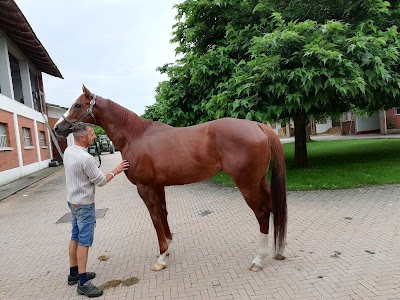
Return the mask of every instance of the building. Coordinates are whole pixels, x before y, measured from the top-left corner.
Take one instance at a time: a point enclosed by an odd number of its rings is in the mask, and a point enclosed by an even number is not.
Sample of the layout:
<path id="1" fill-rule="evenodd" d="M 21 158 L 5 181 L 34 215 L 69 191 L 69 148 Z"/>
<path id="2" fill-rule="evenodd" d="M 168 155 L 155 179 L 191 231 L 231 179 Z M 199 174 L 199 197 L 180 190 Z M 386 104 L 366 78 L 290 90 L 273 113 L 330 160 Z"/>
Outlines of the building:
<path id="1" fill-rule="evenodd" d="M 392 134 L 396 134 L 400 133 L 400 108 L 391 108 L 387 110 L 380 110 L 369 116 L 357 116 L 350 112 L 344 113 L 342 117 L 342 134 L 364 134 L 371 133 Z"/>
<path id="2" fill-rule="evenodd" d="M 309 123 L 309 133 L 312 135 L 320 134 L 324 133 L 331 128 L 334 127 L 340 126 L 340 122 L 328 118 L 324 119 L 318 121 L 311 119 Z M 274 122 L 270 125 L 277 135 L 281 138 L 285 138 L 289 137 L 294 136 L 294 122 L 291 118 L 288 122 Z"/>
<path id="3" fill-rule="evenodd" d="M 46 106 L 47 106 L 47 110 L 48 122 L 53 131 L 54 126 L 61 117 L 63 115 L 67 112 L 68 108 L 63 107 L 58 105 L 47 103 Z M 57 136 L 58 143 L 59 148 L 63 154 L 68 145 L 69 146 L 74 144 L 73 134 L 71 134 L 66 138 L 58 138 Z M 62 162 L 62 158 L 58 151 L 57 147 L 53 141 L 52 142 L 52 146 L 53 158 L 59 162 Z"/>
<path id="4" fill-rule="evenodd" d="M 46 103 L 42 77 L 43 72 L 56 77 L 63 78 L 60 72 L 39 40 L 23 14 L 17 5 L 13 0 L 0 0 L 0 7 L 0 186 L 48 167 L 53 155 L 49 132 L 46 125 L 47 119 Z"/>

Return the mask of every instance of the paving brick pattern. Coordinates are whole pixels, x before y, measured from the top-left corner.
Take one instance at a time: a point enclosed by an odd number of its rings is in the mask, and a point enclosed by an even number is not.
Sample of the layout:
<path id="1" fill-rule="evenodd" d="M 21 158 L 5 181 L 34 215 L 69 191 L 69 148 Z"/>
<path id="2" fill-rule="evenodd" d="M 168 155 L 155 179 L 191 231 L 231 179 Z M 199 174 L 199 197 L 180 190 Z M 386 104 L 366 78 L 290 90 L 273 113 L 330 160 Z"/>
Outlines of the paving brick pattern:
<path id="1" fill-rule="evenodd" d="M 89 253 L 88 269 L 99 274 L 92 282 L 98 285 L 113 279 L 140 278 L 139 283 L 129 287 L 120 286 L 106 290 L 101 299 L 338 299 L 400 299 L 400 185 L 332 191 L 289 192 L 288 197 L 289 216 L 287 257 L 286 261 L 275 261 L 270 255 L 265 261 L 265 266 L 258 274 L 248 270 L 258 245 L 258 224 L 237 189 L 221 187 L 209 182 L 176 187 L 168 187 L 166 191 L 170 222 L 174 237 L 167 268 L 159 273 L 150 270 L 157 257 L 158 243 L 149 215 L 134 186 L 121 173 L 109 184 L 96 190 L 96 208 L 108 208 L 105 217 L 97 220 L 94 246 Z M 55 224 L 68 210 L 65 191 L 64 170 L 60 170 L 0 202 L 0 299 L 85 299 L 77 294 L 76 287 L 66 285 L 70 223 Z M 118 153 L 103 156 L 102 170 L 109 171 L 122 159 Z M 108 261 L 97 260 L 101 254 L 111 257 Z"/>

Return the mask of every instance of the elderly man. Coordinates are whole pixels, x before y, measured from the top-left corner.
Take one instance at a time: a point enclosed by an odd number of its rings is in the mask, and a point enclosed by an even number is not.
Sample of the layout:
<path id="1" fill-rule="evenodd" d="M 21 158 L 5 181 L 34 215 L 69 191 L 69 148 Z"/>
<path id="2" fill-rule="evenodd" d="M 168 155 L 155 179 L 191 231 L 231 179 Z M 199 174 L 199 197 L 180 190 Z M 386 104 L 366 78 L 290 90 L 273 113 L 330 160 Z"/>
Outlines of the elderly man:
<path id="1" fill-rule="evenodd" d="M 92 246 L 94 235 L 94 229 L 96 221 L 95 212 L 95 185 L 102 186 L 112 180 L 115 176 L 123 171 L 128 169 L 129 165 L 128 161 L 123 161 L 111 172 L 107 174 L 103 174 L 98 168 L 94 159 L 87 151 L 87 147 L 93 144 L 96 135 L 91 124 L 81 123 L 77 123 L 73 128 L 73 133 L 76 144 L 65 149 L 63 161 L 66 175 L 67 199 L 71 212 L 72 234 L 69 246 L 70 270 L 70 274 L 68 277 L 68 284 L 71 285 L 78 283 L 77 290 L 78 294 L 85 295 L 89 297 L 97 297 L 102 295 L 103 291 L 92 284 L 90 280 L 96 276 L 96 273 L 86 271 L 89 247 Z"/>

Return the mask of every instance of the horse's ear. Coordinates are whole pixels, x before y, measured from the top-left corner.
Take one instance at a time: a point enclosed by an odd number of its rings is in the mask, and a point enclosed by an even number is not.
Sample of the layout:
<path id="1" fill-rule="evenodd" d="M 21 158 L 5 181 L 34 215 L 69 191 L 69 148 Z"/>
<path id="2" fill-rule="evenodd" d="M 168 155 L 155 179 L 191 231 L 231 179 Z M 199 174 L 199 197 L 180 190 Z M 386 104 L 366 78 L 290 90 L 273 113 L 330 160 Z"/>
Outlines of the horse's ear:
<path id="1" fill-rule="evenodd" d="M 93 96 L 93 95 L 83 84 L 82 88 L 83 92 L 87 98 L 91 99 Z"/>

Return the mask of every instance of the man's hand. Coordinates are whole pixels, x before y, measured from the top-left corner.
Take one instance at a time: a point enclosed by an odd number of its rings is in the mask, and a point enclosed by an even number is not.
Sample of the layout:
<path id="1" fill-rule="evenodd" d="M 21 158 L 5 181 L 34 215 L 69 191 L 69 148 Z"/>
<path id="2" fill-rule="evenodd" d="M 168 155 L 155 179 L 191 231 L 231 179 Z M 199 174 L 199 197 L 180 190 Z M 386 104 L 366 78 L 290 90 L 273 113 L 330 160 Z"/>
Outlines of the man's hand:
<path id="1" fill-rule="evenodd" d="M 123 171 L 128 170 L 129 166 L 129 162 L 127 160 L 123 160 L 112 172 L 115 176 L 116 175 L 122 172 Z"/>

